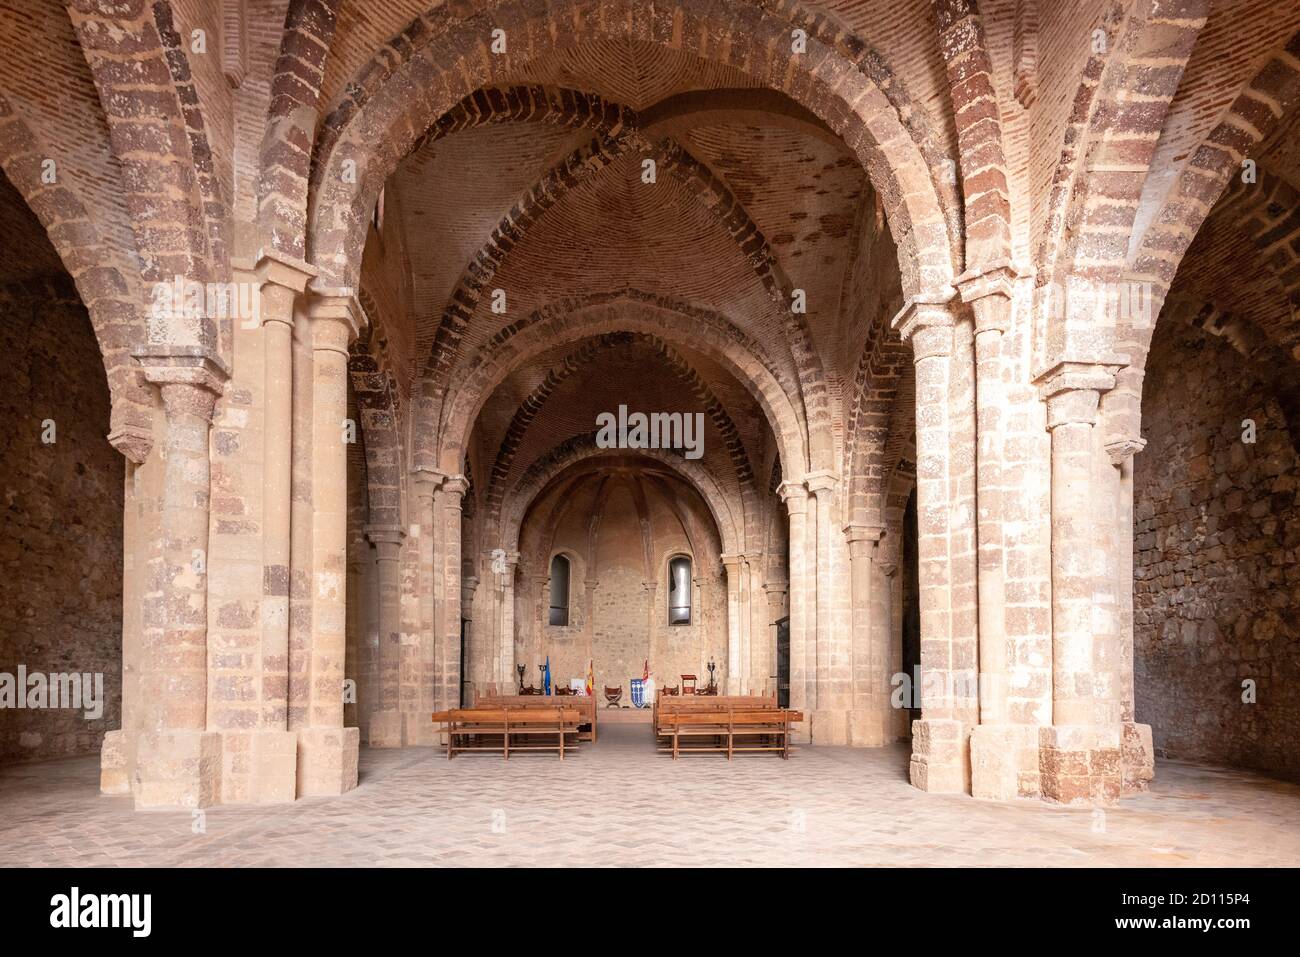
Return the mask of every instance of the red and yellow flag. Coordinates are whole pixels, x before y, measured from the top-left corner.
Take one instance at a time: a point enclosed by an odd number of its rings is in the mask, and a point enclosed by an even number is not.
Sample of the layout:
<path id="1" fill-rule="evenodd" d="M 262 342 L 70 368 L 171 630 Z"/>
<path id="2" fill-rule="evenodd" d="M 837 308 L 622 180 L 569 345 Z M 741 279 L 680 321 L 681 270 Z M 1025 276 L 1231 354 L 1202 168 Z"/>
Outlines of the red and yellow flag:
<path id="1" fill-rule="evenodd" d="M 586 694 L 591 697 L 594 693 L 594 678 L 593 661 L 589 658 L 589 666 L 586 678 Z"/>

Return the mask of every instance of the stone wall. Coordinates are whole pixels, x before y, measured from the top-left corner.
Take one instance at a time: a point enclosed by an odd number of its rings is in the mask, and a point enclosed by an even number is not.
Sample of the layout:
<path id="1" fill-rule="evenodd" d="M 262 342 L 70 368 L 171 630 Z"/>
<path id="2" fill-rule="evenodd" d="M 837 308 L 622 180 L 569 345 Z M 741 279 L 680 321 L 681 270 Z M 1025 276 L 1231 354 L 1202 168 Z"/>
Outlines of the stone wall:
<path id="1" fill-rule="evenodd" d="M 1186 326 L 1165 324 L 1157 329 L 1143 397 L 1143 435 L 1148 443 L 1135 465 L 1135 671 L 1137 719 L 1152 725 L 1157 754 L 1300 775 L 1300 504 L 1297 456 L 1275 400 L 1253 375 L 1248 360 L 1225 342 Z M 1256 422 L 1257 442 L 1242 441 L 1244 419 Z M 1243 681 L 1256 683 L 1257 702 L 1243 703 Z"/>
<path id="2" fill-rule="evenodd" d="M 111 407 L 104 369 L 87 314 L 66 278 L 13 284 L 0 288 L 0 353 L 5 356 L 0 392 L 0 464 L 0 675 L 16 676 L 20 664 L 28 674 L 102 673 L 102 717 L 88 721 L 83 710 L 0 709 L 0 762 L 97 751 L 105 731 L 121 726 L 121 666 L 123 459 L 106 441 Z M 44 421 L 53 422 L 53 443 L 43 442 Z"/>

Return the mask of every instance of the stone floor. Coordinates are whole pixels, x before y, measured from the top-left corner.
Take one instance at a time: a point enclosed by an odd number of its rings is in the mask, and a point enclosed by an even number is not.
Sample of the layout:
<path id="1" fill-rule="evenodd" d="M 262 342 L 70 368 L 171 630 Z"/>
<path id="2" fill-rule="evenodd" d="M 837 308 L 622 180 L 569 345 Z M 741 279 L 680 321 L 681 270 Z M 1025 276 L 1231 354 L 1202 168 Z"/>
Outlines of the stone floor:
<path id="1" fill-rule="evenodd" d="M 433 750 L 362 751 L 360 787 L 341 798 L 305 800 L 279 807 L 221 807 L 208 810 L 199 822 L 188 812 L 134 812 L 130 799 L 98 795 L 96 758 L 77 758 L 0 768 L 0 865 L 323 866 L 612 864 L 629 865 L 925 865 L 1252 866 L 1300 864 L 1300 787 L 1246 773 L 1161 761 L 1152 791 L 1104 812 L 1052 807 L 1033 802 L 1003 804 L 921 793 L 907 785 L 905 749 L 807 748 L 786 762 L 760 755 L 733 761 L 702 755 L 674 762 L 652 751 L 646 727 L 609 725 L 599 741 L 560 763 L 554 756 L 522 755 L 505 762 L 486 755 L 468 755 L 451 762 Z"/>

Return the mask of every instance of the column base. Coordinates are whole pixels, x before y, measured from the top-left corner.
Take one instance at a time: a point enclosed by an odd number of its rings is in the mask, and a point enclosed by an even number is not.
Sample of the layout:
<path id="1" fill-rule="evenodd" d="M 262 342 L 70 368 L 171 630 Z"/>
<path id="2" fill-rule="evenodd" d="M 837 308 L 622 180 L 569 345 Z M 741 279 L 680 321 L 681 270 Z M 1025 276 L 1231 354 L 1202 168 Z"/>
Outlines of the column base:
<path id="1" fill-rule="evenodd" d="M 1039 729 L 1037 725 L 990 724 L 973 726 L 970 737 L 971 793 L 973 797 L 987 800 L 1008 801 L 1017 798 L 1038 798 L 1041 793 L 1039 766 Z"/>
<path id="2" fill-rule="evenodd" d="M 400 748 L 403 743 L 403 714 L 397 710 L 373 712 L 370 719 L 368 746 L 374 748 Z"/>
<path id="3" fill-rule="evenodd" d="M 179 731 L 140 733 L 136 746 L 136 773 L 135 808 L 207 808 L 220 802 L 222 743 L 220 732 Z"/>
<path id="4" fill-rule="evenodd" d="M 1121 754 L 1120 727 L 1102 728 L 1084 726 L 1052 726 L 1039 728 L 1040 762 L 1043 798 L 1052 802 L 1071 805 L 1107 805 L 1115 803 L 1121 792 Z"/>
<path id="5" fill-rule="evenodd" d="M 299 797 L 340 795 L 356 787 L 358 782 L 359 732 L 357 728 L 307 728 L 298 732 L 297 793 Z"/>
<path id="6" fill-rule="evenodd" d="M 890 727 L 892 716 L 885 710 L 870 708 L 850 710 L 847 715 L 848 737 L 848 745 L 852 747 L 866 748 L 883 746 L 893 740 Z"/>
<path id="7" fill-rule="evenodd" d="M 808 721 L 812 744 L 820 746 L 843 746 L 848 744 L 848 712 L 840 710 L 818 710 L 806 715 Z"/>
<path id="8" fill-rule="evenodd" d="M 121 730 L 108 731 L 104 736 L 101 748 L 101 778 L 100 787 L 101 793 L 108 795 L 125 795 L 131 793 L 130 762 L 130 744 L 125 731 Z"/>
<path id="9" fill-rule="evenodd" d="M 402 746 L 424 747 L 437 745 L 441 737 L 431 719 L 432 711 L 426 712 L 401 712 L 402 721 L 401 740 Z"/>
<path id="10" fill-rule="evenodd" d="M 1154 777 L 1154 751 L 1151 725 L 1125 722 L 1122 727 L 1121 750 L 1121 765 L 1122 769 L 1121 790 L 1122 794 L 1133 794 L 1146 791 L 1150 782 Z"/>
<path id="11" fill-rule="evenodd" d="M 963 722 L 953 719 L 922 719 L 913 722 L 913 744 L 909 775 L 912 785 L 921 790 L 933 793 L 970 793 L 970 758 Z"/>

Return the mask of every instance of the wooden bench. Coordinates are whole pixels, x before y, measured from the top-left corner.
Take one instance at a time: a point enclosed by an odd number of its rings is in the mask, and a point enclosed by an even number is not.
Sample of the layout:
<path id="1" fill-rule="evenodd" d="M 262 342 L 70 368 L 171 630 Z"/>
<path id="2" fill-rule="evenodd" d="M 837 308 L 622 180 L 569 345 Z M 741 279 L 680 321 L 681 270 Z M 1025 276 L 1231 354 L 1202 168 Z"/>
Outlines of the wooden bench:
<path id="1" fill-rule="evenodd" d="M 586 730 L 580 732 L 580 740 L 595 743 L 597 734 L 597 700 L 590 696 L 562 696 L 559 700 L 554 696 L 503 695 L 478 695 L 474 707 L 501 708 L 550 708 L 561 707 L 579 711 L 582 716 L 580 724 L 586 726 Z"/>
<path id="2" fill-rule="evenodd" d="M 776 696 L 752 695 L 709 696 L 688 696 L 684 697 L 660 694 L 656 696 L 652 718 L 652 726 L 656 740 L 664 736 L 663 725 L 660 719 L 662 714 L 673 713 L 683 713 L 772 710 L 777 708 Z"/>
<path id="3" fill-rule="evenodd" d="M 439 731 L 446 734 L 448 760 L 460 752 L 500 752 L 507 761 L 512 751 L 556 751 L 563 761 L 566 751 L 576 750 L 578 745 L 578 729 L 583 717 L 578 709 L 551 706 L 546 708 L 500 708 L 480 707 L 434 712 L 432 722 L 445 726 Z M 524 738 L 526 743 L 512 745 L 512 738 Z"/>
<path id="4" fill-rule="evenodd" d="M 672 754 L 674 760 L 682 754 L 701 753 L 725 753 L 729 761 L 735 753 L 765 752 L 779 753 L 783 759 L 788 759 L 791 748 L 792 725 L 803 720 L 802 712 L 774 708 L 751 711 L 719 711 L 697 710 L 669 712 L 662 715 L 662 737 L 668 740 L 657 750 Z"/>

